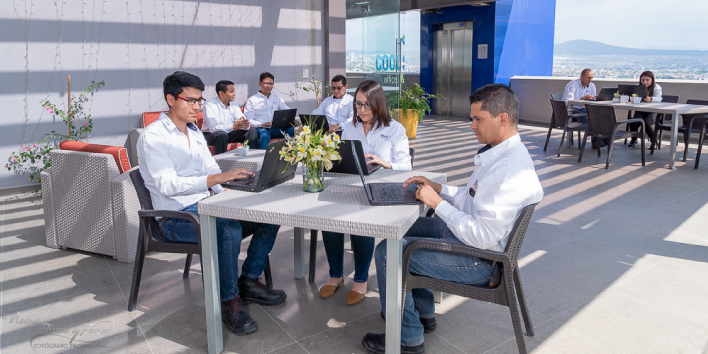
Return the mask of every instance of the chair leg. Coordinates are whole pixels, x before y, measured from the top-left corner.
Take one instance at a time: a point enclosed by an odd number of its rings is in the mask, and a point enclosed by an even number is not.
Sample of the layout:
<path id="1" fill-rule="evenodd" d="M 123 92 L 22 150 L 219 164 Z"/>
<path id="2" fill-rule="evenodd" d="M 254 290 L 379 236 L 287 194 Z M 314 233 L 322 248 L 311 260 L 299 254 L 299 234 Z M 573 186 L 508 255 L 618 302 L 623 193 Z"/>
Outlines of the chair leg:
<path id="1" fill-rule="evenodd" d="M 601 152 L 600 143 L 601 139 L 599 137 L 595 137 L 596 141 L 597 151 L 597 156 L 600 157 L 601 157 Z"/>
<path id="2" fill-rule="evenodd" d="M 513 276 L 516 292 L 519 299 L 518 300 L 520 307 L 521 313 L 525 324 L 526 334 L 528 336 L 534 336 L 534 331 L 533 327 L 528 310 L 524 292 L 523 287 L 520 280 L 518 266 L 513 272 Z"/>
<path id="3" fill-rule="evenodd" d="M 503 270 L 506 284 L 507 299 L 514 329 L 518 349 L 520 354 L 527 354 L 524 336 L 521 323 L 521 319 L 519 316 L 519 310 L 515 293 L 515 288 L 514 288 L 512 271 Z"/>
<path id="4" fill-rule="evenodd" d="M 578 148 L 580 151 L 581 139 L 581 131 L 578 130 L 577 133 L 578 137 L 577 138 L 578 144 Z"/>
<path id="5" fill-rule="evenodd" d="M 141 278 L 142 270 L 144 262 L 145 255 L 145 251 L 147 248 L 146 240 L 144 240 L 146 234 L 143 225 L 143 221 L 141 220 L 140 224 L 140 229 L 138 239 L 138 244 L 136 250 L 136 255 L 134 265 L 133 275 L 130 294 L 128 302 L 128 311 L 131 312 L 135 310 Z"/>
<path id="6" fill-rule="evenodd" d="M 585 148 L 587 140 L 587 130 L 584 134 L 581 146 L 578 162 L 581 162 Z"/>
<path id="7" fill-rule="evenodd" d="M 190 269 L 191 268 L 192 258 L 192 253 L 188 254 L 186 258 L 184 271 L 183 274 L 183 279 L 184 279 L 188 278 Z"/>
<path id="8" fill-rule="evenodd" d="M 644 130 L 644 126 L 642 124 L 641 143 L 641 156 L 642 166 L 645 166 L 645 138 L 643 130 Z M 653 150 L 652 151 L 653 153 Z"/>
<path id="9" fill-rule="evenodd" d="M 567 131 L 567 129 L 564 129 L 561 137 L 560 144 L 558 150 L 557 157 L 560 157 L 560 154 Z M 572 130 L 570 133 L 570 136 L 572 136 Z"/>
<path id="10" fill-rule="evenodd" d="M 318 230 L 311 230 L 310 243 L 310 250 L 309 271 L 309 275 L 308 282 L 313 284 L 314 280 L 316 268 L 317 246 Z"/>
<path id="11" fill-rule="evenodd" d="M 608 150 L 607 155 L 606 165 L 605 169 L 608 169 L 609 167 L 612 151 L 614 140 L 615 139 L 613 139 L 609 142 L 608 146 Z M 614 134 L 611 137 L 614 138 Z M 600 150 L 599 148 L 598 151 Z"/>
<path id="12" fill-rule="evenodd" d="M 684 145 L 685 145 L 684 149 L 683 158 L 683 162 L 686 162 L 689 145 L 690 133 L 690 126 L 688 130 L 684 135 Z"/>
<path id="13" fill-rule="evenodd" d="M 706 126 L 705 123 L 701 130 L 701 134 L 700 132 L 698 147 L 695 159 L 695 162 L 694 169 L 697 169 L 699 165 L 700 157 L 703 145 L 705 138 L 706 130 Z"/>
<path id="14" fill-rule="evenodd" d="M 266 282 L 266 286 L 268 289 L 272 289 L 273 285 L 272 276 L 270 263 L 269 256 L 267 256 L 266 262 L 266 266 L 264 271 L 264 275 Z"/>
<path id="15" fill-rule="evenodd" d="M 550 138 L 551 137 L 552 127 L 549 127 L 546 140 L 545 143 L 543 151 L 545 152 L 547 149 Z"/>

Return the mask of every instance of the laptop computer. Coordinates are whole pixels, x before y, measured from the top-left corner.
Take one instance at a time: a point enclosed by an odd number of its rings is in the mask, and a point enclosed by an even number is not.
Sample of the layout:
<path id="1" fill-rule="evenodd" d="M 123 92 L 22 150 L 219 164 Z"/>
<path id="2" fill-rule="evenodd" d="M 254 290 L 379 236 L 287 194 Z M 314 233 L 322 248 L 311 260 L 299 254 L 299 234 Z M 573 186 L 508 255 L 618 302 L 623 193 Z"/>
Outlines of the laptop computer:
<path id="1" fill-rule="evenodd" d="M 366 166 L 366 168 L 362 168 L 364 174 L 369 175 L 383 166 L 376 164 L 366 164 L 366 160 L 361 141 L 357 140 L 343 140 L 338 147 L 338 150 L 341 160 L 334 160 L 332 168 L 327 172 L 353 174 L 359 174 L 354 161 L 352 152 L 352 148 L 355 148 L 359 157 L 359 162 L 362 166 Z"/>
<path id="2" fill-rule="evenodd" d="M 280 110 L 274 111 L 271 129 L 286 129 L 294 126 L 294 122 L 296 114 L 297 109 L 286 109 L 284 110 Z"/>
<path id="3" fill-rule="evenodd" d="M 605 87 L 601 89 L 601 90 L 594 100 L 599 101 L 610 101 L 614 98 L 614 94 L 618 91 L 618 88 Z"/>
<path id="4" fill-rule="evenodd" d="M 370 205 L 380 206 L 381 205 L 405 205 L 422 204 L 422 201 L 416 199 L 415 195 L 418 187 L 417 185 L 411 185 L 407 187 L 402 187 L 403 182 L 395 183 L 366 183 L 364 175 L 357 151 L 357 149 L 352 149 L 353 158 L 364 187 Z"/>
<path id="5" fill-rule="evenodd" d="M 250 192 L 259 192 L 285 182 L 294 178 L 296 172 L 297 166 L 280 159 L 279 151 L 285 146 L 286 141 L 282 140 L 268 145 L 264 158 L 261 170 L 254 172 L 254 176 L 236 180 L 228 181 L 221 184 L 225 188 Z"/>
<path id="6" fill-rule="evenodd" d="M 640 97 L 645 98 L 647 95 L 647 91 L 645 86 L 637 84 L 638 85 L 618 85 L 618 92 L 622 95 L 626 95 L 631 96 L 636 93 L 638 97 Z"/>
<path id="7" fill-rule="evenodd" d="M 299 114 L 300 120 L 303 125 L 307 125 L 312 122 L 313 128 L 317 130 L 321 129 L 324 132 L 328 132 L 330 127 L 325 115 L 319 115 Z"/>

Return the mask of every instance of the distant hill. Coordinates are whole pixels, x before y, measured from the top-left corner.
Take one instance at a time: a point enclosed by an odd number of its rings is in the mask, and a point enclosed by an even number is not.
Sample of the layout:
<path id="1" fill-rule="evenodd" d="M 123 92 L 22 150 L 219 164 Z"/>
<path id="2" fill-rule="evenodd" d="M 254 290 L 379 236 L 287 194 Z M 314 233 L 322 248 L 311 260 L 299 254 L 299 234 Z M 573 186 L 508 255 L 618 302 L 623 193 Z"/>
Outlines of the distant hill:
<path id="1" fill-rule="evenodd" d="M 585 55 L 637 55 L 641 56 L 656 55 L 672 55 L 695 56 L 708 56 L 708 51 L 692 50 L 671 50 L 649 49 L 642 49 L 613 46 L 598 42 L 585 40 L 572 40 L 554 45 L 554 55 L 576 55 L 580 56 Z"/>

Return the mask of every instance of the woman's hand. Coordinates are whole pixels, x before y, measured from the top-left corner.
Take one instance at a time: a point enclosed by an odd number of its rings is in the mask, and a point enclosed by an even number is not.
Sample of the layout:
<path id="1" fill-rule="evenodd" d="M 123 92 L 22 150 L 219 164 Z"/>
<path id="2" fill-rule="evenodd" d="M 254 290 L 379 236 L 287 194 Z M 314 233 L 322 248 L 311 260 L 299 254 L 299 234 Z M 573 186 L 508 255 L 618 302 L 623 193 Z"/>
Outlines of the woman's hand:
<path id="1" fill-rule="evenodd" d="M 369 164 L 377 164 L 381 165 L 385 168 L 387 169 L 391 169 L 392 167 L 391 163 L 383 160 L 377 156 L 372 154 L 366 154 L 365 157 L 367 159 L 372 159 L 366 163 Z"/>
<path id="2" fill-rule="evenodd" d="M 646 102 L 651 102 L 652 100 L 652 98 L 650 97 L 645 97 L 643 100 Z"/>

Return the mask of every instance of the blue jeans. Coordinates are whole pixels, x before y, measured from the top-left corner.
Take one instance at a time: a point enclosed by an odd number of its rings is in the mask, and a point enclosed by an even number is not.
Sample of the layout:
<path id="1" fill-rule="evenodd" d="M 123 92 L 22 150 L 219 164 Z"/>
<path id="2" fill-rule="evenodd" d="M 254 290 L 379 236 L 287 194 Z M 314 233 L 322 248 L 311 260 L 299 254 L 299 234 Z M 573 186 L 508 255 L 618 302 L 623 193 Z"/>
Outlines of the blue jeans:
<path id="1" fill-rule="evenodd" d="M 576 111 L 583 114 L 587 114 L 587 110 L 586 107 L 581 107 L 583 108 L 572 108 Z M 579 122 L 585 124 L 587 123 L 587 116 L 580 116 L 582 117 L 577 117 L 577 120 L 581 121 Z"/>
<path id="2" fill-rule="evenodd" d="M 235 298 L 239 293 L 237 282 L 238 278 L 238 260 L 242 239 L 242 228 L 258 225 L 258 228 L 252 237 L 242 269 L 242 274 L 253 279 L 258 279 L 265 269 L 267 257 L 273 247 L 280 225 L 261 224 L 230 219 L 216 218 L 217 242 L 221 300 L 225 301 Z M 183 219 L 164 219 L 161 223 L 164 235 L 169 241 L 178 242 L 197 243 L 195 228 L 191 222 Z M 197 202 L 181 210 L 198 215 Z"/>
<path id="3" fill-rule="evenodd" d="M 256 128 L 258 136 L 259 145 L 260 149 L 265 150 L 269 144 L 270 138 L 284 138 L 283 132 L 290 136 L 294 136 L 294 127 L 290 127 L 286 129 L 257 128 Z"/>
<path id="4" fill-rule="evenodd" d="M 358 283 L 363 283 L 368 281 L 369 275 L 369 269 L 373 255 L 376 240 L 372 237 L 350 235 L 351 244 L 354 258 L 355 271 L 354 274 L 354 281 Z M 343 276 L 344 238 L 343 233 L 338 233 L 323 231 L 323 241 L 330 269 L 329 273 L 331 278 L 339 278 Z"/>
<path id="5" fill-rule="evenodd" d="M 413 252 L 409 262 L 409 269 L 411 273 L 466 284 L 487 285 L 493 274 L 493 267 L 476 257 L 424 249 L 420 249 Z M 410 346 L 421 345 L 424 341 L 424 329 L 419 318 L 433 318 L 435 313 L 433 292 L 427 289 L 413 289 L 407 293 L 404 305 L 401 332 L 401 341 L 403 345 Z M 463 244 L 450 230 L 440 218 L 421 217 L 417 219 L 402 240 L 404 250 L 410 242 L 418 239 L 429 238 L 441 239 L 451 243 Z M 386 299 L 386 239 L 376 247 L 375 256 L 379 291 L 382 309 L 385 309 Z M 391 294 L 396 297 L 401 294 Z"/>

